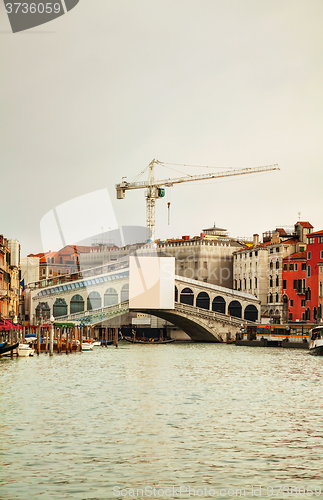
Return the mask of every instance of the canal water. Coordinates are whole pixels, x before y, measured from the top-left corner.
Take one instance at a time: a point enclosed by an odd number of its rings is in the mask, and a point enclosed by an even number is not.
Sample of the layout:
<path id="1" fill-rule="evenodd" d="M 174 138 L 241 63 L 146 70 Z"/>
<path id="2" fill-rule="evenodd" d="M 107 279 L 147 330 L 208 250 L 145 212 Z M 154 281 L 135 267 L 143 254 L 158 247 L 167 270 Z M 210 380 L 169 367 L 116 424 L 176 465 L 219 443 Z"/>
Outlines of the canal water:
<path id="1" fill-rule="evenodd" d="M 114 346 L 70 355 L 55 355 L 51 358 L 44 354 L 32 358 L 0 358 L 1 389 L 0 393 L 1 431 L 0 499 L 49 499 L 99 500 L 117 498 L 239 498 L 271 497 L 276 498 L 323 498 L 322 476 L 323 464 L 323 421 L 322 402 L 323 358 L 310 357 L 307 351 L 212 344 L 131 345 L 120 343 L 118 350 Z"/>

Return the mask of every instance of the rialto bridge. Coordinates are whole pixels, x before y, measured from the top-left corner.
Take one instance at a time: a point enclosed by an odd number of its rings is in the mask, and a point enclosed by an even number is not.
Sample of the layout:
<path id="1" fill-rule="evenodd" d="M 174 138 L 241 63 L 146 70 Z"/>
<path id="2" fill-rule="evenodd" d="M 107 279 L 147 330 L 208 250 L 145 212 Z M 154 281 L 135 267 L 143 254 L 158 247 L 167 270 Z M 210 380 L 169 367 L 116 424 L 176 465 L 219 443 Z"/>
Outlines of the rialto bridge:
<path id="1" fill-rule="evenodd" d="M 259 320 L 260 314 L 260 301 L 252 295 L 199 281 L 174 275 L 173 286 L 174 299 L 172 308 L 136 307 L 129 307 L 129 267 L 122 265 L 117 269 L 107 265 L 83 272 L 82 279 L 76 279 L 71 276 L 48 286 L 42 286 L 40 282 L 29 290 L 31 318 L 48 320 L 52 314 L 58 321 L 81 322 L 96 325 L 120 315 L 133 311 L 142 312 L 165 319 L 181 329 L 195 341 L 214 342 L 222 342 L 226 340 L 228 334 L 232 336 L 239 330 L 242 324 Z"/>

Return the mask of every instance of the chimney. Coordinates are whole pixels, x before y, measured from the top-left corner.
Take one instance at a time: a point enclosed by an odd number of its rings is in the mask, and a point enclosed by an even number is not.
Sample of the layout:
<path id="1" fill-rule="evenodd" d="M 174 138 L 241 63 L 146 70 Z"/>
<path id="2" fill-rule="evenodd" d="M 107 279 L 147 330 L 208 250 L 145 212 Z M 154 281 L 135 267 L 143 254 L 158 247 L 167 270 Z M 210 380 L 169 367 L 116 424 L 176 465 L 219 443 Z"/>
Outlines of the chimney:
<path id="1" fill-rule="evenodd" d="M 255 247 L 259 245 L 259 235 L 257 234 L 253 234 L 253 246 Z"/>

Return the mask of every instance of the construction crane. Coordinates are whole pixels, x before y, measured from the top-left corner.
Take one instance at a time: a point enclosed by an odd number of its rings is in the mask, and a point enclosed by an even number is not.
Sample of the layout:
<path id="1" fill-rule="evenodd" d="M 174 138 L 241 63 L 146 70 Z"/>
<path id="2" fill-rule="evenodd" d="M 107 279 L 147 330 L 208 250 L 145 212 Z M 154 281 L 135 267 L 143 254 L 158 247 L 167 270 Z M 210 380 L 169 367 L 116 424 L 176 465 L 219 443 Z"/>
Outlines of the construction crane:
<path id="1" fill-rule="evenodd" d="M 151 239 L 155 241 L 155 209 L 156 199 L 161 198 L 165 196 L 165 187 L 171 187 L 175 184 L 211 179 L 264 172 L 275 170 L 280 170 L 278 164 L 256 167 L 252 167 L 240 169 L 232 169 L 220 172 L 197 175 L 189 175 L 182 177 L 159 180 L 155 180 L 154 166 L 160 164 L 162 166 L 163 162 L 153 159 L 148 166 L 149 170 L 147 181 L 137 182 L 128 182 L 125 177 L 122 178 L 122 182 L 116 185 L 116 191 L 117 199 L 125 199 L 125 193 L 127 190 L 140 189 L 146 189 L 146 226 Z M 168 209 L 170 205 L 168 204 Z"/>

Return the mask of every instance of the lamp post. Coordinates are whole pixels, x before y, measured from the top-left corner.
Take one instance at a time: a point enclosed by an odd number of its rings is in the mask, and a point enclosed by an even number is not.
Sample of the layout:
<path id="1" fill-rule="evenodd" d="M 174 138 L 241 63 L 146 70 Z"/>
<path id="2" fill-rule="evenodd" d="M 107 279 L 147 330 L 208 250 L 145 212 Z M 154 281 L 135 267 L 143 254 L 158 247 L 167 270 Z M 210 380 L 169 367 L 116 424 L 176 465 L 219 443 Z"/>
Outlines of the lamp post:
<path id="1" fill-rule="evenodd" d="M 50 328 L 50 344 L 49 355 L 52 356 L 53 356 L 53 345 L 54 329 L 54 325 L 55 319 L 53 315 L 50 318 L 51 325 Z"/>

